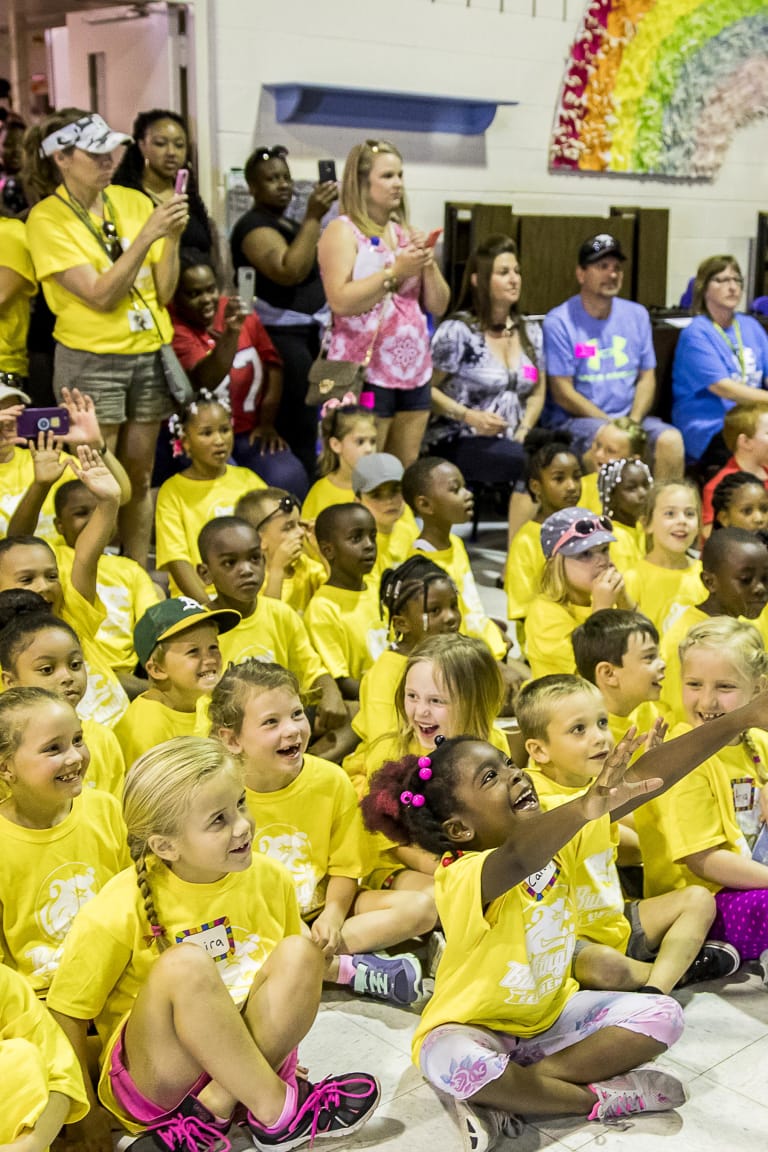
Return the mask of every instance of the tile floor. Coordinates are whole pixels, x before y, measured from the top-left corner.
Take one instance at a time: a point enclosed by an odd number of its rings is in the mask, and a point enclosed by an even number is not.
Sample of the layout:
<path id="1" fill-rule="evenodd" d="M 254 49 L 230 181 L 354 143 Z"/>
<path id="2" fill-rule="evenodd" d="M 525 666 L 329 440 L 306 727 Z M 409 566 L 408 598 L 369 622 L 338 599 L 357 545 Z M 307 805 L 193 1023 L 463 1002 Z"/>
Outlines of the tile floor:
<path id="1" fill-rule="evenodd" d="M 537 1149 L 654 1152 L 763 1152 L 768 1144 L 768 994 L 757 975 L 745 966 L 732 981 L 704 984 L 678 994 L 685 1010 L 686 1030 L 679 1043 L 657 1062 L 685 1083 L 690 1099 L 675 1113 L 635 1117 L 614 1128 L 581 1120 L 538 1121 L 531 1117 L 518 1139 L 499 1142 L 501 1152 L 532 1152 Z M 365 1070 L 377 1074 L 382 1085 L 382 1102 L 374 1118 L 350 1141 L 333 1141 L 333 1149 L 381 1148 L 387 1152 L 461 1152 L 461 1138 L 450 1111 L 422 1079 L 410 1060 L 410 1041 L 416 1021 L 412 1013 L 361 999 L 340 991 L 327 993 L 314 1029 L 301 1048 L 301 1057 L 313 1079 L 341 1070 Z M 503 526 L 484 525 L 477 546 L 470 546 L 476 575 L 486 607 L 493 615 L 503 615 L 503 594 L 493 586 L 503 561 Z"/>

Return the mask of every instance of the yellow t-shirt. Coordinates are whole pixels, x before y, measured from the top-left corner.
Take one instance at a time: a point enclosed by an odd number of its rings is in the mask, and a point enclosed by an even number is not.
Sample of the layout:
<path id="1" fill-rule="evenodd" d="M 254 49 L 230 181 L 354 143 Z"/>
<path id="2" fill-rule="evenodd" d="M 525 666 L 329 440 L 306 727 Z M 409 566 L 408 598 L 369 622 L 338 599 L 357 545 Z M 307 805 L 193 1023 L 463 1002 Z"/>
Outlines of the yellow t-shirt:
<path id="1" fill-rule="evenodd" d="M 495 659 L 500 660 L 506 656 L 506 646 L 498 628 L 485 613 L 474 579 L 465 545 L 458 536 L 450 534 L 450 548 L 443 550 L 435 550 L 423 540 L 417 540 L 409 553 L 425 556 L 447 571 L 457 587 L 459 603 L 462 619 L 462 632 L 485 640 Z"/>
<path id="2" fill-rule="evenodd" d="M 526 622 L 526 636 L 527 658 L 534 678 L 549 674 L 576 674 L 576 667 L 571 641 L 572 632 L 591 615 L 593 607 L 570 604 L 559 604 L 542 595 L 537 595 L 531 603 Z"/>
<path id="3" fill-rule="evenodd" d="M 634 810 L 634 819 L 644 863 L 644 894 L 651 896 L 695 884 L 716 892 L 722 886 L 695 875 L 682 861 L 694 853 L 718 847 L 749 858 L 750 850 L 738 823 L 734 807 L 731 780 L 740 776 L 758 776 L 748 748 L 741 744 L 722 750 L 702 763 L 665 793 Z M 673 739 L 692 729 L 689 724 L 679 723 L 669 734 L 668 739 Z M 750 729 L 750 736 L 766 748 L 765 734 Z"/>
<path id="4" fill-rule="evenodd" d="M 581 939 L 615 948 L 625 954 L 632 928 L 624 913 L 624 900 L 616 864 L 619 830 L 607 813 L 598 819 L 587 823 L 570 842 L 576 857 L 576 866 L 573 877 L 578 915 L 577 935 Z M 539 796 L 541 808 L 548 811 L 584 794 L 591 781 L 581 787 L 571 788 L 560 785 L 529 763 L 528 770 Z"/>
<path id="5" fill-rule="evenodd" d="M 235 628 L 220 636 L 219 643 L 224 666 L 233 663 L 238 664 L 250 656 L 265 662 L 275 662 L 292 671 L 298 678 L 301 692 L 306 693 L 321 675 L 327 675 L 328 671 L 310 640 L 303 620 L 286 604 L 276 599 L 259 596 L 253 614 L 243 618 Z"/>
<path id="6" fill-rule="evenodd" d="M 321 911 L 325 903 L 328 878 L 335 876 L 359 880 L 366 872 L 366 846 L 363 826 L 356 793 L 344 772 L 339 766 L 321 758 L 305 754 L 300 774 L 285 787 L 276 791 L 260 793 L 246 788 L 247 805 L 255 823 L 254 848 L 282 864 L 292 876 L 301 915 L 311 919 Z"/>
<path id="7" fill-rule="evenodd" d="M 659 651 L 666 664 L 660 699 L 660 707 L 668 721 L 681 722 L 684 718 L 682 711 L 682 686 L 681 669 L 678 651 L 680 645 L 690 628 L 705 621 L 710 618 L 696 605 L 688 605 L 660 639 Z"/>
<path id="8" fill-rule="evenodd" d="M 247 998 L 255 975 L 283 937 L 301 934 L 301 924 L 291 875 L 280 865 L 255 851 L 250 869 L 230 874 L 211 884 L 184 882 L 160 862 L 150 857 L 148 879 L 158 923 L 165 927 L 168 941 L 198 943 L 217 961 L 217 969 L 234 1003 L 240 1008 Z M 109 1073 L 111 1050 L 160 952 L 147 944 L 149 924 L 133 866 L 112 878 L 93 901 L 81 910 L 69 935 L 62 960 L 48 996 L 49 1008 L 78 1020 L 94 1020 L 102 1045 L 99 1095 L 103 1104 L 133 1133 L 142 1129 L 121 1111 L 112 1094 Z"/>
<path id="9" fill-rule="evenodd" d="M 34 467 L 31 453 L 24 447 L 16 446 L 13 450 L 13 456 L 6 462 L 0 463 L 0 537 L 6 538 L 9 523 L 20 501 L 34 480 Z M 62 484 L 74 478 L 74 474 L 67 468 L 59 479 L 53 483 L 43 503 L 34 534 L 52 544 L 63 543 L 54 525 L 55 512 L 54 503 L 55 492 Z M 61 459 L 69 459 L 63 453 Z"/>
<path id="10" fill-rule="evenodd" d="M 317 590 L 321 586 L 327 581 L 328 573 L 324 565 L 306 555 L 301 554 L 295 565 L 293 573 L 283 579 L 280 599 L 302 617 L 311 598 Z"/>
<path id="11" fill-rule="evenodd" d="M 136 667 L 137 659 L 133 646 L 133 630 L 136 623 L 158 599 L 154 586 L 147 572 L 137 563 L 129 558 L 104 553 L 99 559 L 97 577 L 97 594 L 107 613 L 97 632 L 95 639 L 105 657 L 116 672 L 132 673 Z M 66 571 L 70 575 L 74 556 L 74 549 L 61 542 L 54 547 L 60 572 Z"/>
<path id="12" fill-rule="evenodd" d="M 565 845 L 545 868 L 515 886 L 484 908 L 481 883 L 482 869 L 489 852 L 465 854 L 435 872 L 435 900 L 447 944 L 436 976 L 434 994 L 425 1007 L 413 1039 L 412 1054 L 416 1064 L 424 1038 L 433 1029 L 447 1023 L 474 1025 L 525 1037 L 534 1036 L 550 1028 L 578 987 L 570 972 L 576 937 L 577 914 L 573 878 L 576 863 L 571 845 Z"/>
<path id="13" fill-rule="evenodd" d="M 41 282 L 46 301 L 56 317 L 54 335 L 57 341 L 69 348 L 100 354 L 136 354 L 152 352 L 171 342 L 173 330 L 169 315 L 158 302 L 152 268 L 160 261 L 165 241 L 161 239 L 152 244 L 133 284 L 146 303 L 127 293 L 115 308 L 107 312 L 98 312 L 55 281 L 54 276 L 67 270 L 91 264 L 101 276 L 113 265 L 100 242 L 72 208 L 67 190 L 62 183 L 54 194 L 42 200 L 32 208 L 27 221 L 28 241 L 37 278 Z M 105 191 L 114 210 L 114 224 L 125 247 L 133 242 L 155 208 L 147 196 L 133 189 L 110 185 Z M 132 330 L 131 316 L 139 309 L 149 308 L 155 318 L 147 317 L 148 328 Z M 102 234 L 103 220 L 91 213 L 93 227 L 98 235 Z"/>
<path id="14" fill-rule="evenodd" d="M 655 721 L 660 714 L 659 706 L 653 701 L 647 701 L 640 703 L 628 716 L 624 717 L 608 712 L 609 729 L 615 742 L 618 743 L 632 726 L 636 727 L 638 734 L 644 734 L 649 732 Z M 633 759 L 643 754 L 642 748 Z"/>
<path id="15" fill-rule="evenodd" d="M 645 558 L 624 573 L 625 586 L 628 594 L 638 605 L 638 610 L 652 620 L 661 635 L 669 629 L 687 606 L 700 603 L 708 596 L 701 579 L 701 561 L 691 561 L 687 569 L 667 569 L 651 563 Z"/>
<path id="16" fill-rule="evenodd" d="M 121 802 L 126 768 L 124 756 L 115 732 L 93 720 L 85 719 L 82 724 L 84 742 L 90 754 L 90 762 L 85 781 L 87 787 L 109 793 Z"/>
<path id="17" fill-rule="evenodd" d="M 539 592 L 545 561 L 540 540 L 541 525 L 535 521 L 529 521 L 518 530 L 513 539 L 508 552 L 504 578 L 504 587 L 507 598 L 507 615 L 510 620 L 524 620 L 533 599 Z"/>
<path id="18" fill-rule="evenodd" d="M 313 484 L 308 493 L 302 506 L 301 513 L 302 520 L 314 522 L 321 511 L 328 507 L 339 504 L 356 502 L 355 495 L 351 487 L 347 488 L 338 487 L 332 480 L 330 474 L 322 477 Z"/>
<path id="19" fill-rule="evenodd" d="M 411 555 L 413 545 L 419 533 L 415 518 L 410 508 L 405 504 L 402 512 L 389 534 L 378 531 L 376 536 L 377 548 L 377 557 L 375 565 L 368 579 L 379 587 L 383 573 L 386 569 L 397 567 Z"/>
<path id="20" fill-rule="evenodd" d="M 26 977 L 39 996 L 44 997 L 60 962 L 65 939 L 80 908 L 92 900 L 108 880 L 130 863 L 120 805 L 114 797 L 87 787 L 73 802 L 69 815 L 53 828 L 39 829 L 22 827 L 5 818 L 0 804 L 0 959 Z"/>
<path id="21" fill-rule="evenodd" d="M 163 483 L 158 492 L 155 516 L 156 546 L 156 565 L 162 571 L 171 561 L 186 560 L 195 568 L 201 561 L 197 542 L 199 534 L 204 525 L 215 518 L 232 515 L 239 499 L 248 492 L 266 487 L 264 481 L 249 468 L 227 465 L 224 476 L 211 482 L 191 479 L 182 474 L 177 474 Z M 172 594 L 178 594 L 178 590 L 171 579 Z"/>
<path id="22" fill-rule="evenodd" d="M 396 731 L 398 727 L 398 718 L 394 700 L 397 687 L 405 669 L 408 658 L 388 648 L 377 659 L 371 667 L 364 673 L 360 683 L 359 710 L 352 719 L 352 728 L 362 741 L 357 748 L 345 758 L 342 765 L 361 796 L 365 792 L 367 777 L 366 763 L 372 743 L 388 733 Z"/>
<path id="23" fill-rule="evenodd" d="M 626 526 L 613 519 L 613 533 L 616 537 L 616 541 L 610 545 L 609 550 L 610 557 L 614 565 L 620 572 L 624 573 L 637 564 L 643 559 L 646 553 L 646 537 L 644 528 L 639 524 L 633 527 Z"/>
<path id="24" fill-rule="evenodd" d="M 103 605 L 97 600 L 95 604 L 88 603 L 72 585 L 68 572 L 60 572 L 63 595 L 62 619 L 72 627 L 80 641 L 88 673 L 88 685 L 84 696 L 78 705 L 77 711 L 82 720 L 91 719 L 112 728 L 118 725 L 128 706 L 128 698 L 111 665 L 96 638 L 106 614 Z"/>
<path id="25" fill-rule="evenodd" d="M 346 677 L 359 679 L 385 649 L 387 642 L 387 629 L 381 618 L 377 587 L 367 584 L 363 591 L 352 591 L 325 584 L 315 594 L 306 609 L 304 619 L 310 638 L 324 665 L 335 679 Z"/>
<path id="26" fill-rule="evenodd" d="M 598 492 L 598 487 L 597 483 L 598 477 L 598 472 L 591 472 L 583 475 L 581 481 L 581 493 L 578 502 L 578 507 L 584 507 L 597 516 L 602 515 L 602 504 Z"/>
<path id="27" fill-rule="evenodd" d="M 25 281 L 24 285 L 0 311 L 0 371 L 28 375 L 27 339 L 30 313 L 29 299 L 38 291 L 35 275 L 27 243 L 25 224 L 20 220 L 0 217 L 0 249 L 2 265 L 16 273 Z"/>
<path id="28" fill-rule="evenodd" d="M 120 730 L 119 737 L 126 764 L 129 769 L 140 756 L 157 745 L 175 737 L 195 735 L 197 731 L 198 711 L 188 713 L 173 709 L 161 702 L 147 697 L 146 693 L 142 693 L 129 704 Z"/>
<path id="29" fill-rule="evenodd" d="M 11 1144 L 36 1124 L 48 1103 L 50 1093 L 57 1092 L 69 1098 L 70 1104 L 66 1122 L 72 1124 L 82 1119 L 88 1112 L 88 1103 L 79 1063 L 69 1042 L 60 1028 L 37 998 L 26 980 L 4 964 L 0 964 L 0 1070 L 3 1086 L 3 1107 L 0 1113 L 0 1145 Z M 17 1041 L 25 1041 L 31 1049 L 19 1048 Z M 33 1060 L 32 1051 L 38 1058 Z"/>

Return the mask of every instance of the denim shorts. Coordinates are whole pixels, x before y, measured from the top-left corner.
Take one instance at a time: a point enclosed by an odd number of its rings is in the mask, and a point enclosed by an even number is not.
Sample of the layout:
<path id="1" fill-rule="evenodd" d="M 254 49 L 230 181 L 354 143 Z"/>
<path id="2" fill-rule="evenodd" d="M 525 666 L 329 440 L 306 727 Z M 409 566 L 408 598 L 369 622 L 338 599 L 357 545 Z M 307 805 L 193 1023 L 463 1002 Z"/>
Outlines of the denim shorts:
<path id="1" fill-rule="evenodd" d="M 374 399 L 373 410 L 374 415 L 383 419 L 390 419 L 400 412 L 418 411 L 422 412 L 431 410 L 431 386 L 430 382 L 413 389 L 386 388 L 367 382 L 363 389 L 363 393 L 371 393 Z"/>

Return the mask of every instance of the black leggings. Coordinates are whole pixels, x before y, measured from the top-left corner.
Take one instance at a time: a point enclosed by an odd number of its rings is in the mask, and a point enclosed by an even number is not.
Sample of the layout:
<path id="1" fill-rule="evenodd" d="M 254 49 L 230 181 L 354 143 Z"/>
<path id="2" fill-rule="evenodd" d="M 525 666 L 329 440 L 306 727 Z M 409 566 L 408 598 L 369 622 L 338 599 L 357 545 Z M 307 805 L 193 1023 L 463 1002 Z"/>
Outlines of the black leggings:
<path id="1" fill-rule="evenodd" d="M 308 386 L 308 373 L 312 363 L 319 353 L 321 331 L 315 323 L 305 326 L 267 327 L 268 334 L 283 360 L 283 387 L 281 401 L 276 421 L 277 430 L 304 466 L 311 483 L 315 475 L 319 416 L 318 409 L 304 405 L 304 399 Z"/>

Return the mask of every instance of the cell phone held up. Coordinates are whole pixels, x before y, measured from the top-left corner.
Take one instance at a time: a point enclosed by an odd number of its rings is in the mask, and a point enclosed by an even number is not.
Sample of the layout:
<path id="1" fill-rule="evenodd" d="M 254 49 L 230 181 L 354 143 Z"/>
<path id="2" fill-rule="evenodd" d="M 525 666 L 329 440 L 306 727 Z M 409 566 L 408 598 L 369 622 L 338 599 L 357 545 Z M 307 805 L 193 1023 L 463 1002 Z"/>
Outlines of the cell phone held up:
<path id="1" fill-rule="evenodd" d="M 247 307 L 252 310 L 255 293 L 255 268 L 248 266 L 241 266 L 237 271 L 237 294 Z"/>
<path id="2" fill-rule="evenodd" d="M 176 174 L 174 189 L 175 194 L 180 195 L 186 195 L 189 177 L 189 170 L 186 168 L 179 168 Z"/>
<path id="3" fill-rule="evenodd" d="M 335 161 L 332 159 L 323 159 L 318 162 L 318 178 L 320 183 L 336 182 L 337 178 Z"/>
<path id="4" fill-rule="evenodd" d="M 17 419 L 17 435 L 28 440 L 36 440 L 40 433 L 52 432 L 55 437 L 64 437 L 69 431 L 69 413 L 67 409 L 62 407 L 44 408 L 30 408 L 25 409 Z"/>

